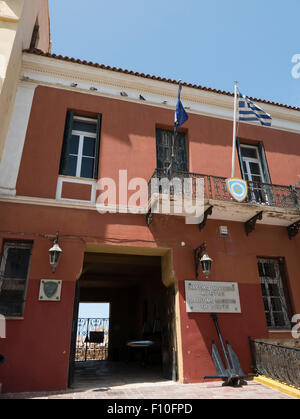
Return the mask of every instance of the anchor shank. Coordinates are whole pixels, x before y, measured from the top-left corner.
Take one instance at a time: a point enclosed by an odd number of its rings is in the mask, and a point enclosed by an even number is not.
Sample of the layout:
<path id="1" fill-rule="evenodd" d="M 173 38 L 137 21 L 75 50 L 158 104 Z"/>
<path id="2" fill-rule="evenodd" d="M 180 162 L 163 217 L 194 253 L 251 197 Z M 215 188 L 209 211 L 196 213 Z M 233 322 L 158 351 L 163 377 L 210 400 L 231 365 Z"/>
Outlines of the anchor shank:
<path id="1" fill-rule="evenodd" d="M 218 318 L 216 314 L 211 314 L 211 316 L 214 322 L 218 335 L 222 348 L 228 370 L 231 370 L 231 368 L 227 354 L 225 346 L 223 340 L 218 323 Z"/>

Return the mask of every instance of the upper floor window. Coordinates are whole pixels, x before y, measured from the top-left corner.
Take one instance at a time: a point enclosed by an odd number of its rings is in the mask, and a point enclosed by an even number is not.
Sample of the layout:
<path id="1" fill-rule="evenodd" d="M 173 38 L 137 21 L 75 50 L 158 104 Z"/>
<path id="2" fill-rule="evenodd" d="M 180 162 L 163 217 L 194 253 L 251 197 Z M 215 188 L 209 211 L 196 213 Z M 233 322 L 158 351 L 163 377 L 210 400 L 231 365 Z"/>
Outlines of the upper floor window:
<path id="1" fill-rule="evenodd" d="M 172 151 L 172 147 L 174 144 L 174 153 L 173 170 L 179 172 L 188 172 L 188 164 L 187 149 L 186 138 L 185 134 L 181 132 L 177 132 L 175 140 L 174 137 L 174 132 L 172 131 L 161 129 L 156 129 L 156 144 L 157 164 L 157 168 L 166 170 L 170 167 L 171 161 Z"/>
<path id="2" fill-rule="evenodd" d="M 80 116 L 74 114 L 74 110 L 67 113 L 67 118 L 60 167 L 60 174 L 69 176 L 98 179 L 98 171 L 99 149 L 100 134 L 101 114 L 96 118 L 88 118 Z"/>
<path id="3" fill-rule="evenodd" d="M 284 270 L 284 262 L 280 259 L 270 259 L 258 258 L 258 267 L 260 278 L 267 324 L 270 329 L 274 328 L 287 329 L 291 328 L 291 322 L 292 313 Z"/>
<path id="4" fill-rule="evenodd" d="M 240 164 L 241 171 L 243 179 L 248 181 L 248 199 L 256 203 L 272 204 L 273 200 L 273 196 L 271 188 L 268 186 L 262 184 L 270 184 L 271 182 L 264 147 L 261 141 L 257 146 L 241 143 L 237 139 L 237 148 Z"/>
<path id="5" fill-rule="evenodd" d="M 241 144 L 241 154 L 244 174 L 245 176 L 245 180 L 262 183 L 266 183 L 264 174 L 262 166 L 262 162 L 259 154 L 258 147 L 249 145 Z"/>
<path id="6" fill-rule="evenodd" d="M 4 244 L 2 258 L 0 268 L 0 314 L 1 314 L 7 317 L 22 317 L 23 315 L 26 291 L 32 245 L 28 243 L 17 243 L 5 242 Z"/>

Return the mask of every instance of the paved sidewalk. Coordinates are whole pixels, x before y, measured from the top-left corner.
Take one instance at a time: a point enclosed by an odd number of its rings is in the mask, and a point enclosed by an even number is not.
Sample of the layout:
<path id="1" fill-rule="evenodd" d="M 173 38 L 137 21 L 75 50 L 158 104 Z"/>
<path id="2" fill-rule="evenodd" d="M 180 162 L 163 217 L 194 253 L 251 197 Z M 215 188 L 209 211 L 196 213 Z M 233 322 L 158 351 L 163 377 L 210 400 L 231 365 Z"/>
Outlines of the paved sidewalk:
<path id="1" fill-rule="evenodd" d="M 0 398 L 51 399 L 101 399 L 105 400 L 112 399 L 116 400 L 121 399 L 172 399 L 176 400 L 195 399 L 293 399 L 293 398 L 277 390 L 272 389 L 261 384 L 253 381 L 248 382 L 248 385 L 240 388 L 223 387 L 221 382 L 194 384 L 181 384 L 168 381 L 154 383 L 141 383 L 118 386 L 112 388 L 104 387 L 99 387 L 73 390 L 49 393 L 31 393 L 4 395 L 0 396 Z"/>
<path id="2" fill-rule="evenodd" d="M 292 399 L 294 398 L 275 389 L 273 389 L 255 381 L 248 381 L 248 385 L 238 388 L 226 387 L 222 387 L 222 382 L 207 382 L 195 384 L 182 384 L 172 381 L 168 381 L 162 378 L 161 370 L 159 366 L 152 366 L 148 368 L 144 368 L 138 363 L 132 363 L 101 361 L 90 361 L 76 364 L 74 382 L 72 388 L 65 391 L 42 393 L 29 393 L 0 395 L 0 399 L 16 398 L 37 399 L 43 398 L 50 399 L 103 399 L 101 400 L 118 399 L 156 399 L 154 400 L 165 399 L 184 400 L 191 399 Z"/>

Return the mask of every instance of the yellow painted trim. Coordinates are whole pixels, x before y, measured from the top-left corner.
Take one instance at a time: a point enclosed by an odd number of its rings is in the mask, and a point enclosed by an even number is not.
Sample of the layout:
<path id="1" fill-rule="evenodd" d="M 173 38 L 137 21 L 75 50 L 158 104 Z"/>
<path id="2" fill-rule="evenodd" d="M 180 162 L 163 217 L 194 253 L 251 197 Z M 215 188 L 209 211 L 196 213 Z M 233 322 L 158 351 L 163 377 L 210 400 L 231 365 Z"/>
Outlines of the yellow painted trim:
<path id="1" fill-rule="evenodd" d="M 179 296 L 178 281 L 175 281 L 174 288 L 175 286 L 175 317 L 176 335 L 177 357 L 177 361 L 178 381 L 181 383 L 185 382 L 184 381 L 183 366 L 183 354 L 182 345 L 181 326 L 180 307 L 179 300 L 180 294 Z"/>
<path id="2" fill-rule="evenodd" d="M 293 397 L 300 399 L 300 389 L 295 388 L 291 386 L 285 384 L 279 381 L 260 375 L 261 376 L 255 377 L 254 376 L 254 381 L 256 381 L 267 386 L 278 390 Z"/>
<path id="3" fill-rule="evenodd" d="M 2 21 L 12 23 L 18 23 L 20 19 L 18 18 L 7 15 L 1 15 L 0 17 L 0 21 Z"/>
<path id="4" fill-rule="evenodd" d="M 124 246 L 122 245 L 109 245 L 101 243 L 86 243 L 85 248 L 85 253 L 102 253 L 125 254 L 131 255 L 154 256 L 161 256 L 162 274 L 162 282 L 167 288 L 175 282 L 173 267 L 172 251 L 168 248 L 150 247 Z"/>
<path id="5" fill-rule="evenodd" d="M 175 283 L 175 277 L 173 267 L 173 257 L 172 250 L 168 248 L 168 251 L 164 254 L 161 257 L 162 278 L 162 281 L 165 286 L 168 287 Z"/>
<path id="6" fill-rule="evenodd" d="M 84 251 L 88 253 L 107 253 L 122 254 L 152 256 L 164 256 L 170 250 L 169 248 L 149 247 L 130 246 L 118 245 L 113 245 L 95 242 L 93 243 L 86 243 Z"/>

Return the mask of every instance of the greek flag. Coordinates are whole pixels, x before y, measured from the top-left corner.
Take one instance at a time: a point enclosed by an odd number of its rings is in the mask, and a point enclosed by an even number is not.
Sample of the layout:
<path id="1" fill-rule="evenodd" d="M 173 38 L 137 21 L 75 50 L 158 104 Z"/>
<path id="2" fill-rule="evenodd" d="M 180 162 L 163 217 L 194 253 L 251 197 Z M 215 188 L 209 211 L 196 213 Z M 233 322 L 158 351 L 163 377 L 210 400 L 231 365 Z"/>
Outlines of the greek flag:
<path id="1" fill-rule="evenodd" d="M 179 126 L 180 126 L 186 122 L 188 118 L 188 115 L 185 110 L 181 102 L 180 98 L 180 94 L 182 89 L 182 85 L 180 83 L 179 85 L 178 94 L 178 98 L 176 107 L 174 123 L 174 130 L 176 134 Z"/>
<path id="2" fill-rule="evenodd" d="M 239 92 L 239 120 L 242 121 L 249 122 L 254 121 L 258 121 L 264 126 L 271 126 L 272 121 L 272 117 L 247 97 Z"/>

